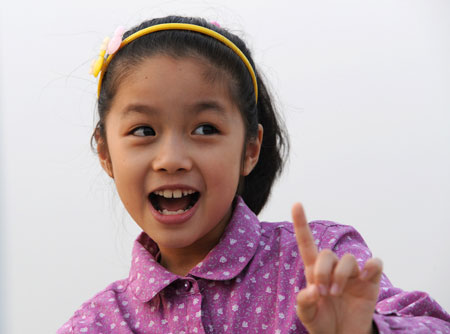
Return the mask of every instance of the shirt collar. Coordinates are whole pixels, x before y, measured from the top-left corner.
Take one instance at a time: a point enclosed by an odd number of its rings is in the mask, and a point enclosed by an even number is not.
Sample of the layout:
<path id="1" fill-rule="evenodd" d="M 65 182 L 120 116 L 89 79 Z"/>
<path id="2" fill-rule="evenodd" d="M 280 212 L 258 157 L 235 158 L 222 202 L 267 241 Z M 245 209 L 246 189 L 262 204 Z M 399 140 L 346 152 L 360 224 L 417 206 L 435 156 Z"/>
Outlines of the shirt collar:
<path id="1" fill-rule="evenodd" d="M 132 260 L 129 277 L 130 286 L 134 296 L 142 302 L 147 302 L 157 295 L 162 290 L 178 278 L 178 276 L 168 271 L 157 262 L 157 256 L 159 252 L 159 249 L 156 243 L 144 232 L 142 232 L 135 241 L 132 253 Z"/>
<path id="2" fill-rule="evenodd" d="M 254 255 L 259 244 L 260 232 L 261 227 L 258 219 L 254 213 L 250 210 L 244 202 L 241 197 L 238 196 L 233 214 L 219 242 L 208 254 L 205 259 L 190 271 L 190 275 L 212 280 L 228 280 L 234 278 L 243 270 Z"/>
<path id="3" fill-rule="evenodd" d="M 254 255 L 258 247 L 260 235 L 260 226 L 258 218 L 247 206 L 242 199 L 238 196 L 233 214 L 218 243 L 199 264 L 190 271 L 187 275 L 212 280 L 229 280 L 234 278 L 243 270 Z M 132 291 L 136 298 L 143 302 L 148 302 L 162 290 L 180 277 L 168 271 L 156 261 L 159 250 L 158 245 L 143 231 L 136 240 L 134 244 L 129 280 Z"/>

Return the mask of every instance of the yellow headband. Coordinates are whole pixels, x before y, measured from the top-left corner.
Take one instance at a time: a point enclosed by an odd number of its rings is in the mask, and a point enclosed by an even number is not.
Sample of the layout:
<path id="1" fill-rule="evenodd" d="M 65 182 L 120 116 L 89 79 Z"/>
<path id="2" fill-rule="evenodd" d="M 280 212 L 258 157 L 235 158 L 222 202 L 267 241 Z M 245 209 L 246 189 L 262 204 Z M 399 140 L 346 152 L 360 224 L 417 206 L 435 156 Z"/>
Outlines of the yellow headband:
<path id="1" fill-rule="evenodd" d="M 100 94 L 102 80 L 108 66 L 116 52 L 131 42 L 140 37 L 157 31 L 168 30 L 188 30 L 198 32 L 212 37 L 216 39 L 232 49 L 242 60 L 246 66 L 252 78 L 255 92 L 256 103 L 258 99 L 258 92 L 256 76 L 251 64 L 241 50 L 231 41 L 222 35 L 213 30 L 198 25 L 179 23 L 167 23 L 165 24 L 161 24 L 148 27 L 137 32 L 129 36 L 121 42 L 119 48 L 105 59 L 106 47 L 108 43 L 109 39 L 105 39 L 102 45 L 98 60 L 93 65 L 92 74 L 96 77 L 101 70 L 98 86 L 98 97 Z"/>

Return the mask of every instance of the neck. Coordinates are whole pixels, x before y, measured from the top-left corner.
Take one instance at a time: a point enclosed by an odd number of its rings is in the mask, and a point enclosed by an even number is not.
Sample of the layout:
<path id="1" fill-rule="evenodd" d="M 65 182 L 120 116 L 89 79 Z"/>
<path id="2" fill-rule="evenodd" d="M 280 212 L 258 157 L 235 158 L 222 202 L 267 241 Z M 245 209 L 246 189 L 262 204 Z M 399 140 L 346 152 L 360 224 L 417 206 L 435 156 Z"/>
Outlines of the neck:
<path id="1" fill-rule="evenodd" d="M 209 251 L 199 252 L 201 251 L 193 252 L 189 252 L 184 248 L 182 249 L 177 249 L 161 250 L 161 255 L 160 264 L 164 267 L 169 271 L 179 276 L 185 277 L 195 266 L 205 258 Z"/>
<path id="2" fill-rule="evenodd" d="M 173 273 L 180 276 L 186 276 L 197 264 L 203 260 L 206 256 L 218 243 L 231 217 L 231 212 L 229 212 L 211 231 L 191 245 L 183 248 L 164 248 L 160 247 L 160 251 L 161 255 L 160 264 Z"/>

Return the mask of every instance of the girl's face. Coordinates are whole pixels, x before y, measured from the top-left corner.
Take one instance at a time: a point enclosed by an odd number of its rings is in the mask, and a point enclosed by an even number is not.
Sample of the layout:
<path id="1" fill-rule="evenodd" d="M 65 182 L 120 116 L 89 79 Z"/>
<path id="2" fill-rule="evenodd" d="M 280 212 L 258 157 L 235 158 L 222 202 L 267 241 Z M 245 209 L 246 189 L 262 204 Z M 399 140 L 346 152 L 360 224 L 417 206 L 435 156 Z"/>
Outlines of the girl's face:
<path id="1" fill-rule="evenodd" d="M 105 122 L 107 144 L 100 139 L 98 143 L 99 156 L 103 167 L 114 180 L 120 197 L 127 210 L 135 221 L 162 248 L 182 248 L 217 241 L 230 218 L 232 202 L 236 192 L 240 176 L 248 175 L 257 162 L 262 138 L 262 126 L 257 139 L 244 143 L 245 129 L 242 117 L 230 94 L 228 87 L 228 77 L 213 76 L 216 70 L 204 59 L 174 58 L 164 55 L 157 55 L 143 61 L 120 84 Z"/>

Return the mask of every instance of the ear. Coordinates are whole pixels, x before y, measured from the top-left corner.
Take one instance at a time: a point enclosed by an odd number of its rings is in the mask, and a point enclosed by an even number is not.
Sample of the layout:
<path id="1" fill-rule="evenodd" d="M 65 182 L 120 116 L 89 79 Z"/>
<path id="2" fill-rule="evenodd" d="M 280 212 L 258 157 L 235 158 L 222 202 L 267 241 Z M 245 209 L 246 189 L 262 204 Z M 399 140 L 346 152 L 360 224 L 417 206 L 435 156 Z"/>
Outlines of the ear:
<path id="1" fill-rule="evenodd" d="M 102 136 L 100 136 L 99 129 L 96 129 L 95 134 L 95 140 L 97 144 L 97 151 L 100 163 L 102 167 L 109 176 L 114 179 L 113 171 L 111 161 L 109 154 L 109 152 L 106 141 L 104 140 Z"/>
<path id="2" fill-rule="evenodd" d="M 242 176 L 246 176 L 251 173 L 251 172 L 256 165 L 258 161 L 262 142 L 263 136 L 263 126 L 260 124 L 258 124 L 258 133 L 257 137 L 252 139 L 246 144 L 246 148 L 245 155 L 243 163 Z"/>

